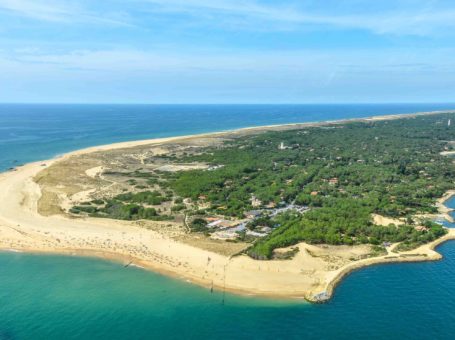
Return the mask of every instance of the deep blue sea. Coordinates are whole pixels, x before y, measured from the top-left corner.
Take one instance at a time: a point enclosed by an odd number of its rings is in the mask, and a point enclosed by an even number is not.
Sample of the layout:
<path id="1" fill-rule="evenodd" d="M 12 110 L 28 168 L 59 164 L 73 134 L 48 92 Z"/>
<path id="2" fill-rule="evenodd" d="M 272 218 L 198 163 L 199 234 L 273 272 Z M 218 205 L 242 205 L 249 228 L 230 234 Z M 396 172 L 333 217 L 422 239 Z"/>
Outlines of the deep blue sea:
<path id="1" fill-rule="evenodd" d="M 441 245 L 438 249 L 445 257 L 440 262 L 372 266 L 350 274 L 336 289 L 334 298 L 328 304 L 312 305 L 307 303 L 238 296 L 227 294 L 223 305 L 221 292 L 211 294 L 207 289 L 132 267 L 127 268 L 112 262 L 76 257 L 33 255 L 18 253 L 0 253 L 0 339 L 278 339 L 455 339 L 455 240 Z M 281 105 L 277 106 L 243 105 L 220 106 L 206 105 L 177 106 L 117 105 L 0 105 L 0 170 L 30 161 L 46 159 L 65 152 L 89 146 L 120 141 L 217 131 L 256 125 L 315 121 L 455 108 L 455 104 L 422 104 L 373 105 Z M 455 198 L 447 204 L 455 208 Z"/>

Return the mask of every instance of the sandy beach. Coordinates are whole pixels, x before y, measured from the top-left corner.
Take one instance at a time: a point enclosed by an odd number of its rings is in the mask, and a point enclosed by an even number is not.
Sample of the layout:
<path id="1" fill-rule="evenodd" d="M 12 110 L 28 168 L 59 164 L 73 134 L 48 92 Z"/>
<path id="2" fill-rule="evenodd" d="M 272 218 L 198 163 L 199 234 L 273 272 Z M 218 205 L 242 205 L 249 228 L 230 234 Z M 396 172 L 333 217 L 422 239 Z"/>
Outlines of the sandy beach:
<path id="1" fill-rule="evenodd" d="M 52 165 L 73 156 L 108 150 L 129 148 L 141 145 L 150 146 L 184 140 L 232 134 L 256 133 L 267 130 L 280 130 L 328 124 L 336 124 L 352 121 L 361 121 L 395 119 L 423 114 L 436 114 L 436 112 L 407 115 L 394 115 L 320 123 L 291 124 L 240 129 L 235 131 L 128 142 L 93 147 L 69 153 L 54 159 L 27 164 L 10 171 L 0 174 L 0 249 L 100 257 L 136 265 L 179 278 L 207 287 L 245 294 L 279 297 L 303 298 L 315 302 L 325 300 L 331 296 L 336 285 L 343 277 L 352 271 L 371 264 L 436 260 L 442 258 L 434 249 L 437 245 L 450 239 L 455 239 L 455 229 L 451 229 L 444 237 L 411 251 L 398 253 L 393 252 L 394 245 L 388 247 L 386 255 L 370 258 L 359 259 L 359 255 L 365 253 L 364 246 L 349 247 L 345 246 L 331 247 L 323 250 L 338 260 L 335 265 L 329 266 L 322 256 L 318 256 L 322 248 L 302 243 L 298 245 L 300 250 L 292 260 L 257 261 L 243 255 L 232 257 L 225 256 L 178 241 L 164 234 L 140 227 L 132 223 L 114 220 L 89 218 L 75 219 L 59 215 L 43 216 L 38 211 L 38 202 L 41 196 L 41 187 L 34 180 L 35 176 Z M 451 191 L 437 203 L 441 214 L 448 214 L 443 202 L 455 193 Z M 86 175 L 94 176 L 96 171 Z"/>

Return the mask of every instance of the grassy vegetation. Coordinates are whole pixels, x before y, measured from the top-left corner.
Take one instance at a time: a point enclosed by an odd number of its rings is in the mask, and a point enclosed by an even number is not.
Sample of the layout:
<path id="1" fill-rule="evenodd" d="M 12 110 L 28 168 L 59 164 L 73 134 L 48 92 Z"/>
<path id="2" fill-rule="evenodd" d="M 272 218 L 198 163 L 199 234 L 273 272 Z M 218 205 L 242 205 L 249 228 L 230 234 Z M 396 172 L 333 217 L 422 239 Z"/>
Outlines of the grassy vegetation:
<path id="1" fill-rule="evenodd" d="M 162 196 L 160 192 L 154 191 L 140 191 L 142 192 L 134 193 L 130 192 L 118 195 L 113 199 L 123 202 L 136 203 L 152 205 L 158 205 L 165 201 L 170 199 Z"/>
<path id="2" fill-rule="evenodd" d="M 295 247 L 290 250 L 283 253 L 281 253 L 275 254 L 274 259 L 283 260 L 287 260 L 291 259 L 299 252 L 299 248 L 297 247 Z"/>
<path id="3" fill-rule="evenodd" d="M 169 220 L 174 218 L 172 216 L 164 215 L 159 215 L 156 209 L 152 207 L 148 207 L 148 205 L 158 205 L 170 199 L 162 196 L 159 192 L 153 191 L 142 191 L 144 192 L 132 193 L 131 192 L 118 195 L 111 199 L 101 200 L 97 199 L 90 202 L 91 205 L 79 205 L 70 209 L 70 212 L 74 214 L 86 213 L 93 217 L 101 217 L 124 220 L 137 220 L 141 219 L 154 220 Z"/>

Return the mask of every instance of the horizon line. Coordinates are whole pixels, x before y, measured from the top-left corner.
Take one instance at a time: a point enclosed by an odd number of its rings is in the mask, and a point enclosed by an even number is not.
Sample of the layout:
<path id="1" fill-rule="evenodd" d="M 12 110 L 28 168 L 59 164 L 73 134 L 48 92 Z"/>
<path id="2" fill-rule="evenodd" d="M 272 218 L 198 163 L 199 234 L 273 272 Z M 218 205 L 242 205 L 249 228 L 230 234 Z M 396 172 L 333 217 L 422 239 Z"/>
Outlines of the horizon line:
<path id="1" fill-rule="evenodd" d="M 0 105 L 156 105 L 169 106 L 208 105 L 214 106 L 219 105 L 223 105 L 227 106 L 230 105 L 234 106 L 239 105 L 252 105 L 250 106 L 259 105 L 267 106 L 292 105 L 411 105 L 409 104 L 418 105 L 430 105 L 434 104 L 443 105 L 455 105 L 455 102 L 443 102 L 429 101 L 427 102 L 298 102 L 268 103 L 264 102 L 252 103 L 244 103 L 240 102 L 236 103 L 218 103 L 210 102 L 202 103 L 204 102 L 196 103 L 170 103 L 162 102 L 164 103 L 144 102 L 0 102 Z"/>

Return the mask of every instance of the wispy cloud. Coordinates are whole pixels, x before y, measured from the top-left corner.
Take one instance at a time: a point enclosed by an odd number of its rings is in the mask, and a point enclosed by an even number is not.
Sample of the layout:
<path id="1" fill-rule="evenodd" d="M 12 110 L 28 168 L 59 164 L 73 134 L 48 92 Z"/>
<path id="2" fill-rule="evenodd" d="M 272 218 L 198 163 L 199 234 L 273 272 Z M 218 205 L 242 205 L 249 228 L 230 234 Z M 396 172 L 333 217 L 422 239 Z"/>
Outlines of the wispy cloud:
<path id="1" fill-rule="evenodd" d="M 98 24 L 104 24 L 126 26 L 131 26 L 131 24 L 126 18 L 126 13 L 95 13 L 82 7 L 73 5 L 65 1 L 57 0 L 0 0 L 0 11 L 21 16 L 44 21 L 59 23 L 70 23 L 74 22 L 81 23 L 88 22 Z"/>
<path id="2" fill-rule="evenodd" d="M 382 98 L 389 100 L 421 100 L 421 94 L 447 101 L 453 92 L 455 63 L 452 59 L 453 50 L 434 51 L 410 57 L 403 51 L 392 56 L 385 51 L 347 50 L 335 54 L 321 51 L 230 52 L 209 53 L 190 51 L 184 54 L 178 52 L 125 49 L 121 50 L 81 50 L 68 53 L 42 53 L 32 50 L 20 50 L 13 59 L 8 51 L 0 51 L 0 101 L 24 98 L 32 100 L 60 100 L 107 101 L 150 101 L 152 95 L 155 102 L 234 102 L 243 101 L 248 102 L 319 101 L 334 100 L 338 101 L 375 100 Z"/>
<path id="3" fill-rule="evenodd" d="M 308 28 L 315 29 L 352 29 L 365 30 L 376 34 L 415 35 L 428 35 L 438 31 L 451 32 L 443 29 L 455 27 L 455 5 L 440 6 L 434 1 L 423 0 L 417 4 L 413 1 L 399 0 L 388 3 L 379 11 L 375 11 L 373 6 L 359 6 L 359 2 L 354 0 L 339 1 L 334 9 L 331 5 L 315 7 L 314 1 L 264 2 L 252 0 L 134 0 L 130 1 L 106 0 L 101 3 L 84 1 L 78 2 L 63 0 L 0 0 L 0 11 L 40 20 L 55 22 L 87 22 L 99 24 L 122 25 L 132 25 L 132 16 L 150 16 L 141 22 L 145 26 L 156 19 L 168 17 L 175 24 L 200 24 L 223 25 L 239 29 L 296 30 Z M 109 8 L 121 8 L 121 13 L 109 12 Z M 176 14 L 186 16 L 186 19 L 171 17 Z M 104 10 L 93 10 L 98 6 L 104 7 Z"/>
<path id="4" fill-rule="evenodd" d="M 325 30 L 329 27 L 359 29 L 367 30 L 379 34 L 413 34 L 424 35 L 442 27 L 455 27 L 455 8 L 445 8 L 441 9 L 421 1 L 420 6 L 413 3 L 413 7 L 403 6 L 392 6 L 390 10 L 377 13 L 370 11 L 351 11 L 357 14 L 349 14 L 349 9 L 355 9 L 356 4 L 351 1 L 340 2 L 340 4 L 346 3 L 347 13 L 333 13 L 329 5 L 324 11 L 313 11 L 310 6 L 280 5 L 263 4 L 251 0 L 243 1 L 236 1 L 182 0 L 136 0 L 150 5 L 148 10 L 156 13 L 163 12 L 185 13 L 218 23 L 228 22 L 230 18 L 243 18 L 250 21 L 251 25 L 257 25 L 257 20 L 269 24 L 268 29 L 278 29 L 280 24 L 291 24 L 296 29 L 308 26 L 316 27 L 321 25 Z M 310 1 L 302 1 L 301 3 L 309 5 Z M 394 3 L 399 4 L 399 0 Z"/>
<path id="5" fill-rule="evenodd" d="M 49 1 L 45 1 L 15 0 L 0 0 L 0 9 L 11 12 L 28 17 L 42 20 L 51 21 L 65 21 L 70 14 L 69 8 L 61 6 L 61 4 Z"/>
<path id="6" fill-rule="evenodd" d="M 75 69 L 88 71 L 127 72 L 195 72 L 249 72 L 254 71 L 258 73 L 281 72 L 291 73 L 300 72 L 316 73 L 322 71 L 330 73 L 335 70 L 343 70 L 344 72 L 361 71 L 368 73 L 386 71 L 390 73 L 399 72 L 437 70 L 446 70 L 455 67 L 455 62 L 451 57 L 455 51 L 452 47 L 444 50 L 429 51 L 425 54 L 420 53 L 409 55 L 406 50 L 396 51 L 392 56 L 389 51 L 365 50 L 339 50 L 336 54 L 319 50 L 275 51 L 228 51 L 222 50 L 209 52 L 193 50 L 183 54 L 178 51 L 158 50 L 121 49 L 101 50 L 76 50 L 66 53 L 48 53 L 34 49 L 21 49 L 13 51 L 0 51 L 0 57 L 4 60 L 15 62 L 19 65 L 49 65 L 61 70 Z"/>
<path id="7" fill-rule="evenodd" d="M 455 48 L 452 37 L 455 33 L 455 5 L 452 0 L 384 0 L 375 2 L 360 0 L 170 0 L 0 0 L 0 101 L 25 98 L 55 100 L 73 98 L 80 101 L 92 95 L 95 100 L 116 100 L 129 93 L 131 100 L 147 101 L 151 93 L 166 101 L 209 101 L 213 98 L 235 100 L 262 101 L 335 100 L 358 97 L 409 100 L 413 98 L 452 98 L 455 85 L 453 53 Z M 123 29 L 123 25 L 134 25 L 135 29 Z M 222 93 L 233 94 L 228 99 Z"/>

